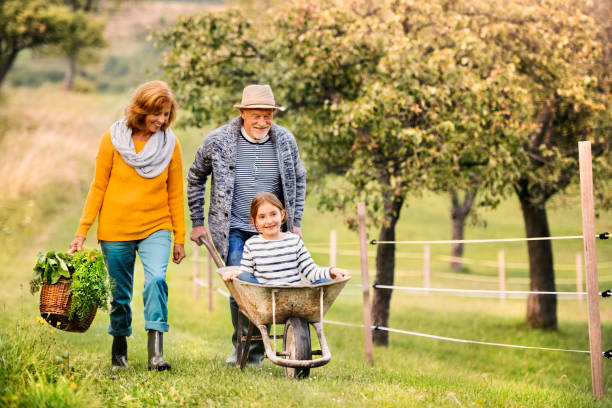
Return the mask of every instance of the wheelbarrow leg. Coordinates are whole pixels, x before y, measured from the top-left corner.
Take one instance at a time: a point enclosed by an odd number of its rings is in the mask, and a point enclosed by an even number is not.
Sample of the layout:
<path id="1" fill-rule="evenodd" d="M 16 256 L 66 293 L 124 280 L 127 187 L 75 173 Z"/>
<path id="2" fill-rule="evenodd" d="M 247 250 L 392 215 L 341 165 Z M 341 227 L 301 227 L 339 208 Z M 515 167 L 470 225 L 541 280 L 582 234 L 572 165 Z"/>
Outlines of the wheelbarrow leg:
<path id="1" fill-rule="evenodd" d="M 252 337 L 254 330 L 254 325 L 249 320 L 249 325 L 247 330 L 247 334 L 243 343 L 241 340 L 241 348 L 240 352 L 237 356 L 237 367 L 241 368 L 241 369 L 245 367 L 247 361 L 250 348 L 251 337 Z"/>
<path id="2" fill-rule="evenodd" d="M 242 332 L 243 328 L 243 322 L 239 311 L 236 330 L 237 335 L 236 348 L 236 364 L 235 362 L 236 367 L 242 368 L 244 367 L 240 365 L 242 360 L 242 355 L 244 347 L 243 342 L 243 336 Z"/>

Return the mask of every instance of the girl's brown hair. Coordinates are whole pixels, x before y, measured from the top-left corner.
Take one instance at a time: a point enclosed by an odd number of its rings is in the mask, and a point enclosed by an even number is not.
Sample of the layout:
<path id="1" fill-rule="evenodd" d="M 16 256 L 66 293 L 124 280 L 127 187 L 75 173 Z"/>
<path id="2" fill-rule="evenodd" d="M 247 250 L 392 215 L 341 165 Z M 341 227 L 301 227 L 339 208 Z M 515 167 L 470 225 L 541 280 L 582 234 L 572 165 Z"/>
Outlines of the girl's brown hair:
<path id="1" fill-rule="evenodd" d="M 141 130 L 145 128 L 145 117 L 150 114 L 157 114 L 162 111 L 165 105 L 170 105 L 170 114 L 167 122 L 162 125 L 161 130 L 165 130 L 171 125 L 175 118 L 178 105 L 172 92 L 166 83 L 162 81 L 150 81 L 139 86 L 135 91 L 132 96 L 129 104 L 125 111 L 125 116 L 129 129 Z"/>
<path id="2" fill-rule="evenodd" d="M 250 217 L 251 223 L 255 224 L 255 220 L 260 206 L 264 203 L 267 202 L 273 205 L 283 211 L 283 222 L 287 221 L 286 220 L 286 213 L 284 213 L 284 207 L 280 200 L 273 194 L 265 192 L 260 193 L 256 194 L 251 203 L 250 212 Z"/>

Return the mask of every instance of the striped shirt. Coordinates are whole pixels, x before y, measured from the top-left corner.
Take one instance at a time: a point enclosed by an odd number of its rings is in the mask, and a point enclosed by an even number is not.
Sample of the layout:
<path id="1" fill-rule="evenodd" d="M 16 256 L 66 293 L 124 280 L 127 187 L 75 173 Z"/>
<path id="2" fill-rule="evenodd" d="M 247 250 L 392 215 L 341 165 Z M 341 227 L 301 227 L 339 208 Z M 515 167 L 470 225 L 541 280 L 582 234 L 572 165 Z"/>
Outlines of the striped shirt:
<path id="1" fill-rule="evenodd" d="M 280 198 L 282 203 L 280 173 L 276 153 L 273 145 L 268 136 L 260 142 L 250 138 L 242 127 L 242 137 L 239 138 L 236 153 L 234 190 L 231 209 L 230 228 L 253 232 L 258 232 L 250 222 L 250 209 L 251 201 L 258 192 L 269 192 Z"/>
<path id="2" fill-rule="evenodd" d="M 298 285 L 302 283 L 310 283 L 324 278 L 331 279 L 328 267 L 322 267 L 315 264 L 302 240 L 298 235 L 291 233 L 284 233 L 283 238 L 276 240 L 266 240 L 260 235 L 253 236 L 245 242 L 241 264 L 240 272 L 252 272 L 260 283 L 270 285 L 282 285 L 287 286 Z"/>

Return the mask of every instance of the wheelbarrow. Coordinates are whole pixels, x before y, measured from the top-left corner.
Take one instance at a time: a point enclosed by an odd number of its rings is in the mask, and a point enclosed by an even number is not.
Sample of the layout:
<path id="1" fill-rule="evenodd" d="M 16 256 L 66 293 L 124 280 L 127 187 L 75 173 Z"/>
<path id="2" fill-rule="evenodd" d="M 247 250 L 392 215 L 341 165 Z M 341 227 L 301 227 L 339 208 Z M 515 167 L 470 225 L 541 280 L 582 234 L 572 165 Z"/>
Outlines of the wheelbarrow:
<path id="1" fill-rule="evenodd" d="M 246 335 L 243 334 L 242 319 L 238 319 L 238 339 L 236 347 L 237 357 L 236 366 L 242 369 L 246 365 L 251 341 L 262 340 L 265 348 L 265 355 L 272 363 L 284 367 L 285 376 L 299 378 L 308 378 L 311 368 L 323 366 L 330 361 L 331 355 L 323 330 L 323 317 L 351 277 L 316 285 L 292 286 L 270 286 L 246 282 L 233 278 L 225 284 L 237 303 L 240 311 L 250 320 Z M 239 270 L 239 266 L 225 266 L 210 241 L 199 239 L 207 248 L 218 267 L 217 271 L 220 275 L 229 270 Z M 320 346 L 320 350 L 312 350 L 309 324 L 314 327 Z M 285 324 L 284 332 L 281 336 L 276 334 L 276 324 Z M 283 339 L 282 351 L 277 350 L 276 339 Z M 256 337 L 253 333 L 256 326 L 262 335 Z M 272 324 L 272 336 L 268 331 L 268 324 Z M 313 354 L 322 356 L 312 359 Z"/>

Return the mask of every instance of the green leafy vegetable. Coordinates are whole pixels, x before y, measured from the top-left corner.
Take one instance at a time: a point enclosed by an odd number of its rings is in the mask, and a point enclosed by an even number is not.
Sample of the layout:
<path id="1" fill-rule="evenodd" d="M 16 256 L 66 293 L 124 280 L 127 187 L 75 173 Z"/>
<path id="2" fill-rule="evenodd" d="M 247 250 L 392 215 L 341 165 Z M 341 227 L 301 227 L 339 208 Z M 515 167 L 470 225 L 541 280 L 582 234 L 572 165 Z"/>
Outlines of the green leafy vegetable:
<path id="1" fill-rule="evenodd" d="M 108 300 L 111 290 L 111 286 L 101 252 L 97 250 L 85 251 L 75 253 L 72 260 L 75 270 L 72 279 L 70 290 L 72 297 L 72 305 L 69 314 L 70 319 L 76 314 L 80 321 L 84 322 L 93 308 L 101 308 L 108 311 Z"/>
<path id="2" fill-rule="evenodd" d="M 38 254 L 37 261 L 33 269 L 33 278 L 30 283 L 30 289 L 32 294 L 38 291 L 43 283 L 50 284 L 56 284 L 62 276 L 67 279 L 70 279 L 74 270 L 72 263 L 71 255 L 63 253 L 56 253 L 51 251 L 46 253 L 41 252 Z"/>

